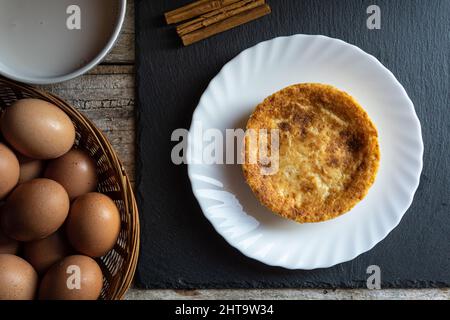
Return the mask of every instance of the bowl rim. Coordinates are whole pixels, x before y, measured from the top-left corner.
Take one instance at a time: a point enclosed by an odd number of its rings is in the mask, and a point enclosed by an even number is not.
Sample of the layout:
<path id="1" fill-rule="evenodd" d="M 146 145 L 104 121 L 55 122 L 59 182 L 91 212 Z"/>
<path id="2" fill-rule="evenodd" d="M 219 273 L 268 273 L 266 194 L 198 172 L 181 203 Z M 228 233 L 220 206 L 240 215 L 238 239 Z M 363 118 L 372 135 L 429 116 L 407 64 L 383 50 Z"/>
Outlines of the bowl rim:
<path id="1" fill-rule="evenodd" d="M 12 80 L 13 80 L 29 84 L 39 84 L 41 85 L 58 83 L 66 81 L 77 77 L 87 72 L 93 68 L 101 62 L 111 50 L 114 46 L 118 38 L 124 23 L 126 12 L 127 0 L 116 0 L 119 1 L 119 15 L 114 28 L 113 32 L 110 37 L 104 48 L 90 61 L 81 67 L 67 74 L 53 77 L 35 77 L 22 75 L 15 73 L 16 74 L 10 73 L 5 71 L 0 68 L 0 74 Z"/>

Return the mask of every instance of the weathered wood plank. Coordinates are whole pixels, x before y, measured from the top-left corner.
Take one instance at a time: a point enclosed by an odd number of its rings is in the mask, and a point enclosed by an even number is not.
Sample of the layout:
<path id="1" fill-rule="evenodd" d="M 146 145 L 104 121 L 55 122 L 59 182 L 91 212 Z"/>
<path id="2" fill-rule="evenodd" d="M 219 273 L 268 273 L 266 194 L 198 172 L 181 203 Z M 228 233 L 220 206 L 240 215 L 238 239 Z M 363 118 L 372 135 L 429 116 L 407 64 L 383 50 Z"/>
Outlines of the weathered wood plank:
<path id="1" fill-rule="evenodd" d="M 126 64 L 130 64 L 134 63 L 135 57 L 135 46 L 134 39 L 135 35 L 134 14 L 134 0 L 128 0 L 126 17 L 124 23 L 121 33 L 114 47 L 104 60 L 103 63 L 113 64 L 115 63 Z"/>
<path id="2" fill-rule="evenodd" d="M 235 290 L 231 289 L 221 290 L 193 290 L 189 291 L 171 290 L 146 290 L 130 289 L 126 296 L 126 299 L 133 300 L 161 300 L 165 299 L 182 300 L 214 300 L 218 299 L 229 300 L 279 300 L 321 300 L 325 299 L 334 300 L 394 300 L 398 299 L 409 300 L 446 300 L 450 299 L 450 289 L 386 289 L 378 290 L 356 289 L 321 290 L 315 289 L 275 289 L 253 290 Z"/>

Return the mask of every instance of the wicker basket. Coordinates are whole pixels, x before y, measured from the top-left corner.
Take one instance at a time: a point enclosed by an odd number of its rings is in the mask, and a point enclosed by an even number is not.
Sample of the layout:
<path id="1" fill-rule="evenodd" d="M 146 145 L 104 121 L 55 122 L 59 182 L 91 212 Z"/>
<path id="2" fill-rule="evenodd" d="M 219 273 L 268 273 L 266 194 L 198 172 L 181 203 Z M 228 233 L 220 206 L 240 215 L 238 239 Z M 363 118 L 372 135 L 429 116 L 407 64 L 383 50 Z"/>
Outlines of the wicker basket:
<path id="1" fill-rule="evenodd" d="M 65 112 L 74 123 L 76 131 L 76 145 L 80 148 L 86 150 L 96 160 L 99 180 L 98 190 L 112 198 L 120 210 L 122 225 L 118 240 L 114 248 L 105 256 L 97 260 L 104 273 L 104 284 L 100 298 L 107 300 L 121 299 L 131 285 L 137 264 L 139 249 L 139 220 L 137 206 L 130 183 L 123 166 L 108 140 L 97 127 L 78 111 L 56 96 L 42 91 L 30 86 L 22 84 L 0 77 L 0 115 L 10 104 L 19 99 L 28 97 L 41 99 L 53 103 Z"/>

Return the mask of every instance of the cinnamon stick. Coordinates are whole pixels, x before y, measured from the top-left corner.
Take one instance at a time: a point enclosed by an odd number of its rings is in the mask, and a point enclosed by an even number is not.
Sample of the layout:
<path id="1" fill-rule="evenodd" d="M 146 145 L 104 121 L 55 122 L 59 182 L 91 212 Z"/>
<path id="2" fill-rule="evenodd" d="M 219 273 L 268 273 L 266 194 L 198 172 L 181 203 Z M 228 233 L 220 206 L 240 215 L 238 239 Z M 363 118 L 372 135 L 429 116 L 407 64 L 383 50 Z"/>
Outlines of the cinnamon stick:
<path id="1" fill-rule="evenodd" d="M 254 8 L 264 4 L 266 0 L 240 0 L 240 1 L 203 15 L 198 18 L 182 24 L 176 27 L 177 33 L 181 36 L 199 29 L 213 24 L 240 13 Z"/>
<path id="2" fill-rule="evenodd" d="M 205 27 L 186 34 L 181 37 L 183 44 L 187 46 L 196 42 L 200 41 L 209 37 L 228 30 L 261 17 L 268 14 L 272 11 L 269 6 L 265 4 L 259 6 L 254 8 L 229 17 L 216 23 L 210 25 Z"/>
<path id="3" fill-rule="evenodd" d="M 204 14 L 197 18 L 186 22 L 178 26 L 177 28 L 184 25 L 185 26 L 196 23 L 199 20 L 206 19 L 204 18 L 209 18 L 225 11 L 227 11 L 235 9 L 255 0 L 238 0 L 238 1 L 232 4 L 222 7 L 221 8 Z"/>
<path id="4" fill-rule="evenodd" d="M 201 15 L 221 8 L 239 1 L 240 0 L 199 0 L 192 3 L 177 9 L 173 10 L 169 12 L 165 13 L 165 16 L 167 24 L 172 24 L 181 22 Z"/>

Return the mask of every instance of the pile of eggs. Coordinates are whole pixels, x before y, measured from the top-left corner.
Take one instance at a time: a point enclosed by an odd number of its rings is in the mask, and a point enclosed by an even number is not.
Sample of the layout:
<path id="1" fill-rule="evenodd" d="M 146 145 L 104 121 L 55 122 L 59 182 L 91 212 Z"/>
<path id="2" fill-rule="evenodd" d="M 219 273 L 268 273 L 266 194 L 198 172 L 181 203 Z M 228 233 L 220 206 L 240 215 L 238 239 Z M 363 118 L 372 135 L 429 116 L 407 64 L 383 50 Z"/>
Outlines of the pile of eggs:
<path id="1" fill-rule="evenodd" d="M 75 136 L 75 128 L 67 114 L 53 104 L 37 99 L 23 99 L 17 101 L 5 110 L 0 121 L 0 300 L 55 299 L 73 299 L 82 300 L 97 299 L 100 295 L 103 285 L 103 274 L 95 259 L 107 254 L 115 245 L 121 228 L 120 216 L 117 206 L 108 196 L 97 192 L 97 175 L 96 164 L 87 152 L 74 148 Z"/>

